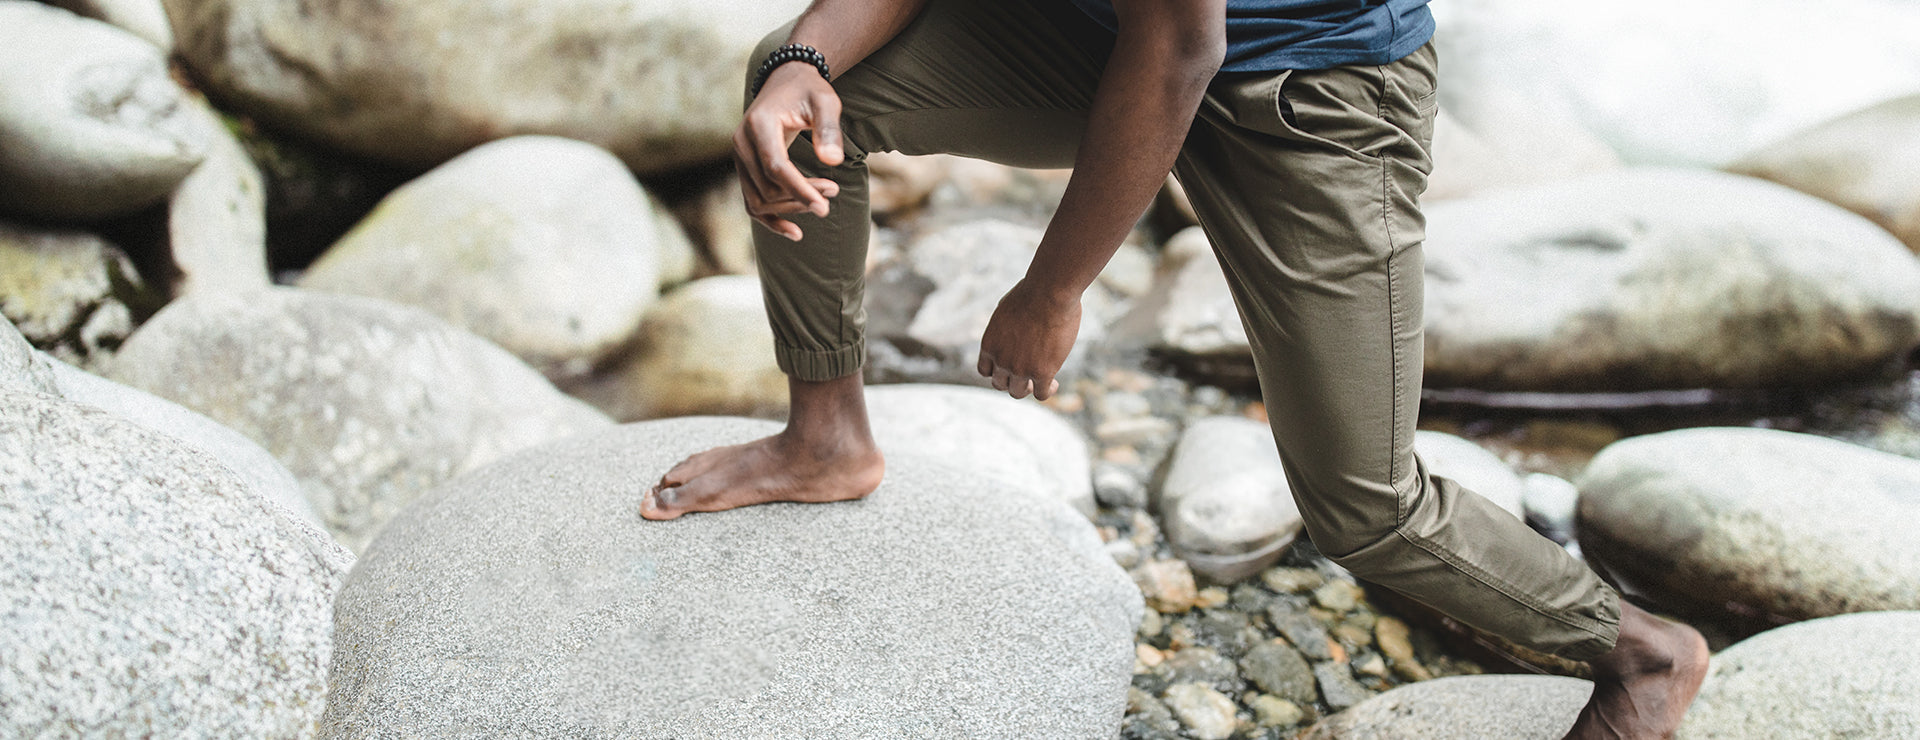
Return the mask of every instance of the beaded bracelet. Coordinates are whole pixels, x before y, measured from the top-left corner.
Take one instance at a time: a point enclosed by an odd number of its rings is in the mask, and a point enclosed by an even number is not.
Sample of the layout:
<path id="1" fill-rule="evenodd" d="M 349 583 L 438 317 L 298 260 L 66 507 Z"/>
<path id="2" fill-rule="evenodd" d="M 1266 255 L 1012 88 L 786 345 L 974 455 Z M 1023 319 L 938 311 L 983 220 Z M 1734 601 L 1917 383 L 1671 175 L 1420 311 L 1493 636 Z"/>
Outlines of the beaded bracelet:
<path id="1" fill-rule="evenodd" d="M 824 79 L 831 79 L 827 62 L 824 56 L 813 47 L 802 44 L 787 44 L 772 52 L 757 70 L 752 84 L 750 97 L 756 97 L 769 76 L 778 67 L 790 62 L 805 62 L 814 66 Z"/>

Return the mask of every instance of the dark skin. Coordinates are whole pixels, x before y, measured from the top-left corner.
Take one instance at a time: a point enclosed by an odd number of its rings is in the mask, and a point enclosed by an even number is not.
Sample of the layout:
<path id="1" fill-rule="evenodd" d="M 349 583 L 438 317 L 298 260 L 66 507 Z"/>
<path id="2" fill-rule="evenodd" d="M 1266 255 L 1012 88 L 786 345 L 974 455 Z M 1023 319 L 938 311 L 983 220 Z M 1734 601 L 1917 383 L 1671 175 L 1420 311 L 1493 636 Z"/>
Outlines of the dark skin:
<path id="1" fill-rule="evenodd" d="M 1079 301 L 1153 197 L 1170 170 L 1212 76 L 1219 70 L 1225 51 L 1225 0 L 1113 0 L 1119 27 L 1106 71 L 1096 88 L 1071 181 L 1024 278 L 1002 298 L 983 336 L 977 371 L 1013 397 L 1047 399 L 1058 391 L 1056 375 L 1071 350 L 1081 317 Z M 860 375 L 820 382 L 789 379 L 791 409 L 787 427 L 770 437 L 696 454 L 671 469 L 643 498 L 641 516 L 657 520 L 775 501 L 817 503 L 858 499 L 878 488 L 885 465 L 869 430 Z M 786 157 L 787 148 L 801 132 L 810 131 L 819 161 L 832 166 L 844 161 L 837 94 L 808 64 L 787 64 L 772 72 L 733 138 L 748 213 L 762 226 L 797 242 L 803 232 L 785 216 L 806 212 L 824 217 L 839 189 L 832 181 L 805 177 Z M 1623 601 L 1619 640 L 1610 652 L 1592 661 L 1596 687 L 1566 740 L 1654 739 L 1671 737 L 1704 678 L 1708 654 L 1703 638 L 1688 626 L 1662 621 Z M 917 14 L 925 0 L 817 0 L 797 23 L 790 41 L 816 47 L 836 70 L 850 69 L 897 34 Z"/>

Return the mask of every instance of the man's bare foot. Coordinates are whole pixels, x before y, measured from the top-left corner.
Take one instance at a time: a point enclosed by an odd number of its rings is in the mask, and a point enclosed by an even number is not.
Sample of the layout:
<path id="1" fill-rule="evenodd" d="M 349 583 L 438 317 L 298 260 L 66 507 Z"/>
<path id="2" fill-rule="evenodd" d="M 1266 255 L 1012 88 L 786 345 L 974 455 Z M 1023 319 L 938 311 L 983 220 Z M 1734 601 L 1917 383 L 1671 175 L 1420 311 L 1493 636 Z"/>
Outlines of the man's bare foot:
<path id="1" fill-rule="evenodd" d="M 861 376 L 856 373 L 837 379 L 815 382 L 789 379 L 791 409 L 787 427 L 781 433 L 745 444 L 718 448 L 693 455 L 672 468 L 644 497 L 639 511 L 643 517 L 656 520 L 673 519 L 690 512 L 711 512 L 770 502 L 824 503 L 862 498 L 877 488 L 884 474 L 884 461 L 869 432 Z"/>
<path id="2" fill-rule="evenodd" d="M 690 512 L 711 512 L 770 502 L 822 503 L 862 498 L 877 488 L 885 471 L 882 456 L 869 440 L 865 445 L 852 443 L 836 448 L 790 439 L 790 431 L 740 445 L 717 448 L 693 455 L 670 470 L 642 500 L 640 514 L 647 519 L 669 520 Z"/>
<path id="3" fill-rule="evenodd" d="M 1660 619 L 1623 601 L 1620 635 L 1613 650 L 1590 663 L 1594 673 L 1594 691 L 1565 740 L 1662 740 L 1672 737 L 1703 682 L 1708 667 L 1709 653 L 1705 640 L 1692 627 Z"/>

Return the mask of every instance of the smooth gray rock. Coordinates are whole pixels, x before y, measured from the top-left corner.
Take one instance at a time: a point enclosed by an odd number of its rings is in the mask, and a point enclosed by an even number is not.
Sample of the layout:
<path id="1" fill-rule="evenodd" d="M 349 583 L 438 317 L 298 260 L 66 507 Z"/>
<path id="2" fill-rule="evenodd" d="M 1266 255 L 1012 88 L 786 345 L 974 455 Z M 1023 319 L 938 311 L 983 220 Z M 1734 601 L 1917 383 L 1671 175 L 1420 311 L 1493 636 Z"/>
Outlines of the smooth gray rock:
<path id="1" fill-rule="evenodd" d="M 631 349 L 619 357 L 606 372 L 569 389 L 620 420 L 707 414 L 781 415 L 788 405 L 788 379 L 779 369 L 774 352 L 774 337 L 766 316 L 759 278 L 741 275 L 721 275 L 688 282 L 662 297 L 644 316 Z"/>
<path id="2" fill-rule="evenodd" d="M 93 234 L 68 230 L 46 230 L 0 221 L 0 310 L 31 343 L 64 359 L 78 361 L 120 344 L 133 330 L 133 306 L 147 306 L 156 300 L 123 251 Z"/>
<path id="3" fill-rule="evenodd" d="M 280 509 L 215 460 L 167 437 L 93 409 L 38 394 L 0 391 L 0 540 L 16 544 L 0 568 L 0 736 L 11 737 L 116 736 L 300 737 L 310 735 L 323 707 L 330 648 L 332 598 L 350 560 L 343 549 Z"/>
<path id="4" fill-rule="evenodd" d="M 461 1 L 315 4 L 291 0 L 166 0 L 180 56 L 210 90 L 253 116 L 342 150 L 421 167 L 434 165 L 491 139 L 532 132 L 585 140 L 612 151 L 637 171 L 655 172 L 726 158 L 739 116 L 751 51 L 764 35 L 806 8 L 800 0 L 681 3 L 658 0 L 517 0 L 483 3 Z"/>
<path id="5" fill-rule="evenodd" d="M 970 387 L 933 384 L 876 385 L 866 391 L 870 427 L 884 455 L 909 454 L 931 457 L 1058 499 L 1091 518 L 1095 512 L 1087 445 L 1079 429 L 1046 407 L 1031 401 L 1014 400 L 1005 393 Z"/>
<path id="6" fill-rule="evenodd" d="M 278 288 L 259 292 L 197 294 L 174 301 L 131 337 L 107 370 L 108 377 L 186 406 L 249 437 L 268 450 L 300 479 L 306 496 L 341 541 L 357 551 L 395 512 L 435 485 L 525 447 L 609 425 L 609 420 L 584 404 L 563 396 L 535 371 L 497 347 L 415 309 L 365 298 Z"/>
<path id="7" fill-rule="evenodd" d="M 1526 519 L 1558 542 L 1564 543 L 1572 538 L 1575 528 L 1579 492 L 1577 486 L 1563 478 L 1545 473 L 1532 473 L 1523 478 L 1523 501 Z"/>
<path id="8" fill-rule="evenodd" d="M 1364 702 L 1376 694 L 1357 681 L 1346 663 L 1338 661 L 1317 663 L 1313 670 L 1322 697 L 1330 707 L 1336 711 L 1340 711 Z"/>
<path id="9" fill-rule="evenodd" d="M 1775 181 L 1841 206 L 1884 227 L 1915 251 L 1920 253 L 1920 93 L 1901 97 L 1798 131 L 1729 165 L 1731 171 Z"/>
<path id="10" fill-rule="evenodd" d="M 1714 609 L 1731 602 L 1792 620 L 1860 611 L 1920 608 L 1920 541 L 1913 538 L 1910 524 L 1920 517 L 1920 461 L 1820 437 L 1766 429 L 1698 428 L 1629 438 L 1602 449 L 1579 480 L 1579 537 L 1584 555 L 1663 598 Z"/>
<path id="11" fill-rule="evenodd" d="M 0 313 L 0 389 L 58 395 L 58 390 L 48 359 L 33 348 L 5 316 Z"/>
<path id="12" fill-rule="evenodd" d="M 1198 227 L 1189 227 L 1172 237 L 1164 249 L 1161 272 L 1150 295 L 1141 305 L 1154 307 L 1152 336 L 1147 346 L 1161 353 L 1170 355 L 1206 377 L 1224 382 L 1249 381 L 1253 378 L 1251 350 L 1245 328 L 1233 300 L 1225 274 L 1213 254 L 1208 239 Z"/>
<path id="13" fill-rule="evenodd" d="M 523 136 L 499 140 L 471 150 L 397 189 L 308 269 L 298 283 L 304 288 L 368 296 L 418 307 L 502 346 L 554 379 L 582 376 L 631 338 L 658 292 L 659 232 L 644 192 L 619 160 L 589 144 L 548 136 Z"/>
<path id="14" fill-rule="evenodd" d="M 140 390 L 114 382 L 56 360 L 50 360 L 50 364 L 57 395 L 69 401 L 97 408 L 206 453 L 240 477 L 247 487 L 269 498 L 312 526 L 315 532 L 324 532 L 325 523 L 303 493 L 300 483 L 290 471 L 257 443 L 243 435 L 187 408 Z"/>
<path id="15" fill-rule="evenodd" d="M 173 292 L 180 294 L 204 291 L 238 291 L 265 288 L 271 284 L 268 272 L 265 211 L 266 185 L 263 174 L 217 112 L 205 99 L 193 95 L 184 100 L 185 116 L 208 143 L 205 158 L 169 197 L 167 239 L 171 260 L 180 273 Z"/>
<path id="16" fill-rule="evenodd" d="M 1471 100 L 1460 101 L 1463 110 L 1440 109 L 1436 115 L 1432 145 L 1432 172 L 1422 199 L 1427 202 L 1460 197 L 1504 187 L 1568 179 L 1621 167 L 1618 155 L 1575 117 L 1532 104 L 1534 100 L 1492 84 L 1476 91 Z"/>
<path id="17" fill-rule="evenodd" d="M 1439 102 L 1449 110 L 1465 110 L 1492 93 L 1526 100 L 1533 112 L 1578 120 L 1617 149 L 1628 162 L 1717 166 L 1800 128 L 1920 87 L 1920 50 L 1908 41 L 1920 35 L 1920 7 L 1906 0 L 1837 0 L 1822 4 L 1819 16 L 1809 16 L 1795 3 L 1665 2 L 1661 0 L 1621 0 L 1605 3 L 1539 3 L 1528 0 L 1467 0 L 1433 5 L 1445 67 Z M 1648 43 L 1648 39 L 1685 39 L 1679 43 Z"/>
<path id="18" fill-rule="evenodd" d="M 1408 684 L 1376 696 L 1314 725 L 1302 740 L 1559 740 L 1571 726 L 1593 690 L 1590 681 L 1556 676 L 1512 675 L 1484 675 L 1448 677 Z"/>
<path id="19" fill-rule="evenodd" d="M 1312 705 L 1319 697 L 1315 675 L 1311 667 L 1299 652 L 1286 642 L 1276 639 L 1253 647 L 1240 662 L 1241 671 L 1260 691 L 1298 704 Z"/>
<path id="20" fill-rule="evenodd" d="M 1815 385 L 1873 373 L 1920 342 L 1920 262 L 1885 231 L 1842 209 L 1770 182 L 1707 171 L 1637 169 L 1434 204 L 1428 210 L 1425 379 L 1429 387 L 1514 391 L 1613 391 Z"/>
<path id="21" fill-rule="evenodd" d="M 160 0 L 46 0 L 49 4 L 64 8 L 77 14 L 106 22 L 134 34 L 152 43 L 164 53 L 170 53 L 173 49 L 173 34 Z"/>
<path id="22" fill-rule="evenodd" d="M 1772 629 L 1731 646 L 1714 657 L 1705 683 L 1675 737 L 1679 740 L 1840 740 L 1848 738 L 1920 738 L 1920 631 L 1920 611 L 1891 611 L 1835 616 Z"/>
<path id="23" fill-rule="evenodd" d="M 1512 468 L 1494 454 L 1470 440 L 1441 432 L 1415 431 L 1414 448 L 1432 474 L 1442 476 L 1491 501 L 1517 518 L 1524 518 L 1523 499 L 1524 484 Z"/>
<path id="24" fill-rule="evenodd" d="M 1232 583 L 1253 576 L 1277 560 L 1298 535 L 1303 526 L 1268 425 L 1238 416 L 1215 416 L 1190 422 L 1174 450 L 1155 502 L 1170 544 L 1195 572 L 1216 583 Z"/>
<path id="25" fill-rule="evenodd" d="M 930 282 L 934 289 L 926 294 L 905 333 L 905 338 L 939 351 L 972 371 L 982 335 L 1001 297 L 1023 277 L 1043 234 L 1040 229 L 992 219 L 964 222 L 936 231 L 911 243 L 905 256 L 914 274 Z M 1083 300 L 1083 315 L 1076 341 L 1077 345 L 1097 340 L 1104 334 L 1101 318 L 1109 303 L 1104 287 L 1089 290 Z"/>
<path id="26" fill-rule="evenodd" d="M 0 0 L 0 28 L 9 29 L 9 42 L 0 53 L 0 213 L 37 218 L 84 219 L 120 215 L 161 201 L 200 161 L 206 148 L 186 119 L 182 89 L 168 76 L 164 53 L 149 42 L 113 26 L 36 2 Z"/>
<path id="27" fill-rule="evenodd" d="M 859 502 L 821 505 L 772 504 L 663 522 L 642 521 L 636 514 L 641 490 L 689 453 L 770 434 L 777 424 L 706 417 L 641 423 L 528 451 L 443 486 L 401 514 L 365 553 L 337 602 L 335 659 L 322 738 L 360 737 L 377 732 L 427 736 L 605 737 L 1110 738 L 1119 728 L 1135 653 L 1131 636 L 1142 609 L 1138 592 L 1105 555 L 1091 525 L 1065 505 L 1036 506 L 1032 496 L 923 457 L 896 456 L 880 489 Z"/>
<path id="28" fill-rule="evenodd" d="M 1163 696 L 1166 705 L 1179 720 L 1189 736 L 1198 740 L 1226 740 L 1236 728 L 1236 707 L 1232 700 L 1210 686 L 1196 683 L 1184 683 L 1169 687 Z"/>

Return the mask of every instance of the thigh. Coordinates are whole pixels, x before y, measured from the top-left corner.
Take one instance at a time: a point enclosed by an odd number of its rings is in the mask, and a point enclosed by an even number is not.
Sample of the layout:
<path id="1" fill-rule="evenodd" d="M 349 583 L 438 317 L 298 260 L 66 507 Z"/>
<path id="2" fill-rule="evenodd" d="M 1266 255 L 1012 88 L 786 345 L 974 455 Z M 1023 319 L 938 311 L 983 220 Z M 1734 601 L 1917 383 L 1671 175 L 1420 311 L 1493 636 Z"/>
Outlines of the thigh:
<path id="1" fill-rule="evenodd" d="M 1300 494 L 1343 499 L 1328 513 L 1363 530 L 1358 521 L 1377 522 L 1383 511 L 1397 519 L 1400 496 L 1416 484 L 1411 444 L 1421 375 L 1421 243 L 1425 232 L 1417 201 L 1428 171 L 1434 84 L 1432 47 L 1391 65 L 1257 75 L 1224 75 L 1213 83 L 1176 168 L 1231 284 L 1249 335 L 1275 434 Z"/>
<path id="2" fill-rule="evenodd" d="M 843 103 L 843 122 L 848 138 L 861 152 L 897 151 L 909 154 L 949 153 L 1023 167 L 1054 168 L 1071 166 L 1105 57 L 1096 39 L 1075 21 L 1092 24 L 1060 0 L 930 0 L 920 14 L 894 39 L 834 81 Z"/>

